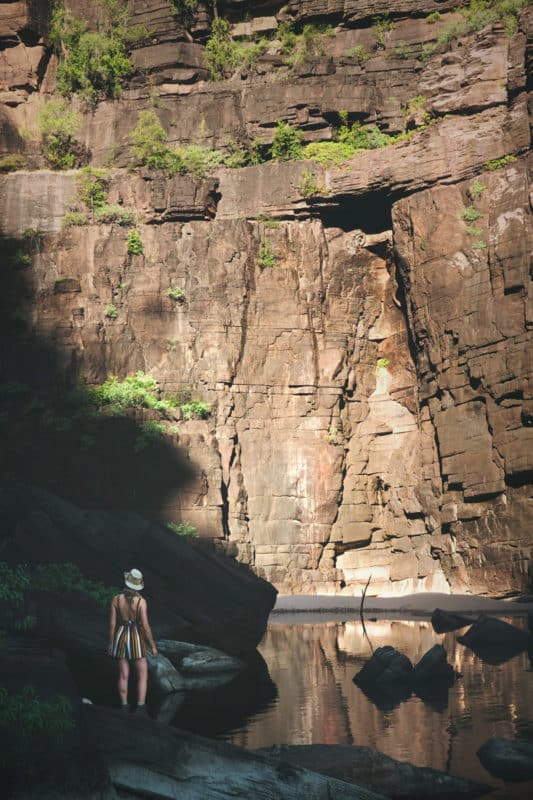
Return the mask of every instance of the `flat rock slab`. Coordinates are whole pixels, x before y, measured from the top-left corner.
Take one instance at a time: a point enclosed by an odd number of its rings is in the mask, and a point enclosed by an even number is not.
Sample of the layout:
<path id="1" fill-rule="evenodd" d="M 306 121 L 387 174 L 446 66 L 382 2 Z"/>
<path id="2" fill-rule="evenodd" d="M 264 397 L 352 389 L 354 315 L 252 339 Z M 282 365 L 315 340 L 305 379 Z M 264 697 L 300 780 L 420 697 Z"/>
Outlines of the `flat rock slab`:
<path id="1" fill-rule="evenodd" d="M 385 796 L 363 787 L 353 785 L 266 757 L 223 742 L 213 741 L 145 719 L 94 706 L 85 706 L 84 715 L 88 729 L 108 768 L 115 787 L 123 792 L 167 800 L 212 800 L 260 798 L 266 800 L 385 800 Z"/>
<path id="2" fill-rule="evenodd" d="M 493 664 L 503 663 L 523 651 L 531 645 L 532 637 L 529 632 L 518 628 L 498 618 L 487 616 L 481 616 L 464 635 L 458 637 L 457 641 L 468 647 L 486 662 Z"/>
<path id="3" fill-rule="evenodd" d="M 494 776 L 510 782 L 524 781 L 533 779 L 533 744 L 528 742 L 515 741 L 494 737 L 485 742 L 477 752 L 478 757 L 484 768 Z"/>
<path id="4" fill-rule="evenodd" d="M 382 792 L 388 797 L 396 799 L 424 800 L 433 797 L 443 798 L 470 797 L 477 797 L 490 790 L 488 786 L 471 781 L 429 768 L 420 768 L 408 763 L 391 758 L 373 748 L 339 745 L 314 745 L 294 746 L 282 745 L 253 751 L 292 765 L 313 770 L 349 783 L 356 783 Z"/>

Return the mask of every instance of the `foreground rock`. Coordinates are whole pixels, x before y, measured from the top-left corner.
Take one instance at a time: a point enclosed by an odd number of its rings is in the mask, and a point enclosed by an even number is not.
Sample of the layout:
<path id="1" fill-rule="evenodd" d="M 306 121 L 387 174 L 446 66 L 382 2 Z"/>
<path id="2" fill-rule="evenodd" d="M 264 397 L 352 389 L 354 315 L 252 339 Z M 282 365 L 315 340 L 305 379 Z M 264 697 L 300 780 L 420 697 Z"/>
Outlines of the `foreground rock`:
<path id="1" fill-rule="evenodd" d="M 120 711 L 111 711 L 95 706 L 88 706 L 83 709 L 88 728 L 94 738 L 94 742 L 109 770 L 113 783 L 123 796 L 148 796 L 152 798 L 190 800 L 222 800 L 228 798 L 247 800 L 256 797 L 266 800 L 352 800 L 383 800 L 384 795 L 297 767 L 282 765 L 271 759 L 222 742 L 212 741 L 138 717 L 126 718 Z"/>
<path id="2" fill-rule="evenodd" d="M 494 664 L 502 663 L 520 653 L 528 647 L 531 638 L 529 633 L 495 617 L 482 615 L 465 634 L 458 637 L 457 641 L 471 649 L 484 660 Z"/>
<path id="3" fill-rule="evenodd" d="M 453 631 L 471 625 L 475 621 L 471 618 L 460 614 L 445 611 L 438 608 L 434 610 L 434 611 L 431 617 L 431 622 L 434 629 L 437 633 L 443 633 Z"/>
<path id="4" fill-rule="evenodd" d="M 479 759 L 485 769 L 493 775 L 506 781 L 519 782 L 533 779 L 533 744 L 528 742 L 512 741 L 495 737 L 484 743 L 477 753 Z"/>
<path id="5" fill-rule="evenodd" d="M 410 800 L 424 800 L 431 797 L 443 798 L 470 797 L 480 796 L 489 790 L 488 786 L 471 781 L 429 768 L 422 768 L 391 758 L 373 748 L 338 745 L 316 745 L 294 746 L 283 745 L 269 748 L 262 748 L 255 751 L 290 765 L 312 770 L 349 783 L 356 783 L 384 793 L 387 797 L 399 800 L 406 798 Z"/>
<path id="6" fill-rule="evenodd" d="M 120 585 L 124 569 L 135 566 L 144 572 L 152 626 L 156 636 L 205 642 L 219 647 L 227 653 L 252 652 L 264 634 L 268 616 L 275 599 L 275 590 L 268 584 L 234 562 L 192 546 L 163 526 L 131 513 L 109 513 L 85 511 L 45 491 L 27 486 L 4 484 L 0 486 L 0 559 L 12 563 L 73 562 L 79 566 L 85 576 L 111 586 Z M 44 636 L 54 636 L 58 643 L 70 647 L 88 648 L 105 653 L 107 644 L 107 612 L 85 603 L 83 608 L 74 596 L 66 603 L 49 605 L 42 596 L 35 608 Z"/>
<path id="7" fill-rule="evenodd" d="M 212 689 L 231 681 L 235 676 L 246 668 L 246 663 L 217 649 L 185 642 L 180 642 L 164 639 L 160 639 L 157 643 L 159 654 L 163 654 L 168 662 L 176 668 L 180 675 L 180 679 L 185 690 Z"/>

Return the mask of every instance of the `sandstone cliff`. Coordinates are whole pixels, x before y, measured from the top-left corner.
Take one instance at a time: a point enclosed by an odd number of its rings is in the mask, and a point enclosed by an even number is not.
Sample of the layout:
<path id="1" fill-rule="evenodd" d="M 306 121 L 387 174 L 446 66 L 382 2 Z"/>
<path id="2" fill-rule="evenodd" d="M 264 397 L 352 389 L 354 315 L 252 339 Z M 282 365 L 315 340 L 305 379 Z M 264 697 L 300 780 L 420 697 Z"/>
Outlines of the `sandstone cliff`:
<path id="1" fill-rule="evenodd" d="M 240 42 L 263 31 L 272 37 L 280 24 L 331 24 L 335 35 L 323 35 L 320 49 L 289 65 L 274 45 L 226 80 L 208 81 L 204 58 L 212 5 L 201 2 L 186 23 L 174 14 L 169 0 L 130 0 L 130 23 L 147 25 L 151 35 L 132 51 L 133 74 L 119 98 L 87 108 L 74 99 L 84 118 L 80 138 L 92 165 L 109 168 L 109 201 L 136 209 L 144 253 L 127 254 L 128 229 L 116 223 L 63 228 L 61 220 L 76 198 L 76 172 L 47 170 L 34 136 L 39 110 L 56 90 L 57 61 L 48 39 L 50 13 L 46 3 L 0 3 L 0 155 L 19 154 L 21 168 L 1 177 L 0 206 L 8 277 L 2 299 L 4 363 L 14 377 L 13 353 L 24 351 L 28 371 L 38 366 L 37 345 L 53 352 L 58 379 L 103 381 L 109 372 L 124 376 L 140 370 L 155 376 L 164 392 L 190 388 L 213 408 L 208 420 L 180 421 L 175 443 L 196 467 L 196 479 L 137 509 L 166 520 L 188 520 L 219 549 L 239 558 L 283 592 L 358 594 L 372 574 L 371 593 L 398 594 L 415 591 L 502 593 L 526 589 L 532 540 L 529 524 L 532 446 L 530 260 L 533 240 L 528 178 L 530 131 L 528 80 L 533 14 L 524 6 L 512 26 L 498 18 L 476 30 L 464 25 L 456 2 L 317 0 L 218 4 Z M 270 143 L 278 120 L 300 126 L 305 142 L 331 140 L 342 118 L 376 125 L 388 135 L 412 131 L 402 142 L 356 154 L 344 165 L 323 167 L 312 161 L 274 161 L 238 169 L 219 167 L 203 178 L 133 168 L 129 139 L 141 111 L 154 108 L 173 146 L 197 142 L 223 150 L 236 141 Z M 68 0 L 66 7 L 98 25 L 98 4 Z M 166 292 L 176 285 L 184 292 L 179 303 Z M 388 19 L 387 30 L 376 31 L 376 17 Z M 266 266 L 260 258 L 266 242 L 271 258 Z M 64 478 L 63 493 L 79 500 Z M 31 265 L 12 257 L 22 249 Z M 117 316 L 105 316 L 110 303 Z"/>

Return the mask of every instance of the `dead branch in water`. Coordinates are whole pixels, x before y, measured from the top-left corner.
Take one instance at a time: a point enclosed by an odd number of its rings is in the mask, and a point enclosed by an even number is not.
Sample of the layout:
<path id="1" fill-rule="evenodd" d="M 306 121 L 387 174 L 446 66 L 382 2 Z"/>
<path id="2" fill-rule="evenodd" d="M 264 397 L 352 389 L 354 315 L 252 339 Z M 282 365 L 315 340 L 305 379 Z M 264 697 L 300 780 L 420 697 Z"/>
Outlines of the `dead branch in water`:
<path id="1" fill-rule="evenodd" d="M 362 625 L 364 635 L 368 642 L 370 646 L 372 654 L 374 652 L 372 644 L 367 632 L 364 620 L 364 604 L 367 591 L 371 582 L 372 574 L 370 574 L 365 587 L 362 593 L 360 607 L 360 617 Z"/>

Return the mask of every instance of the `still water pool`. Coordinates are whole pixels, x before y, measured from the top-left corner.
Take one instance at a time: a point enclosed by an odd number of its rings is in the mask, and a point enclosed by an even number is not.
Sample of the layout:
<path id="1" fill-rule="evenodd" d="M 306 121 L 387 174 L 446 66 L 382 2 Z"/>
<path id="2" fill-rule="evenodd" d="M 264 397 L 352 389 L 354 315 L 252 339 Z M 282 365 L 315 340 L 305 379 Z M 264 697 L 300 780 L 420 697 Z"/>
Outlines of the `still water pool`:
<path id="1" fill-rule="evenodd" d="M 256 685 L 252 676 L 248 685 L 240 681 L 212 692 L 209 697 L 192 697 L 178 713 L 175 724 L 249 748 L 255 748 L 279 744 L 353 744 L 376 748 L 390 756 L 420 766 L 429 766 L 493 785 L 496 789 L 487 797 L 512 800 L 533 797 L 533 783 L 505 784 L 487 773 L 477 759 L 476 751 L 491 736 L 533 741 L 533 677 L 527 653 L 521 654 L 500 665 L 486 663 L 456 641 L 457 633 L 436 634 L 428 620 L 366 620 L 366 638 L 360 620 L 326 621 L 317 614 L 302 623 L 297 615 L 280 615 L 273 616 L 259 650 L 268 667 L 270 679 Z M 351 680 L 371 655 L 371 649 L 391 644 L 415 662 L 436 642 L 446 647 L 449 661 L 462 676 L 450 690 L 423 699 L 417 696 L 385 702 L 367 697 Z M 512 624 L 524 624 L 515 618 Z"/>

